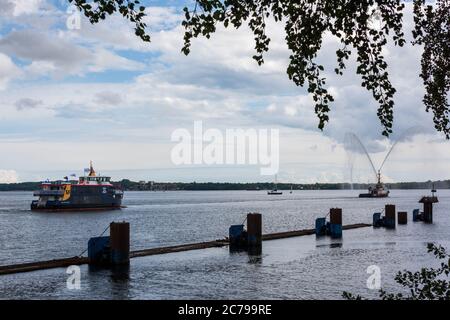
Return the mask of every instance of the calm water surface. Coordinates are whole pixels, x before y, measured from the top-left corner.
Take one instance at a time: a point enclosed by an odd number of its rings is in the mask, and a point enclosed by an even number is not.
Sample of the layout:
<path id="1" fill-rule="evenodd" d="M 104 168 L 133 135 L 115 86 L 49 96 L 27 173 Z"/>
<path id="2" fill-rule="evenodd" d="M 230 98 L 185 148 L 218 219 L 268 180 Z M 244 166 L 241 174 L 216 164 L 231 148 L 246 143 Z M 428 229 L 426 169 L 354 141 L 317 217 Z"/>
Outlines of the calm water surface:
<path id="1" fill-rule="evenodd" d="M 0 298 L 39 299 L 183 299 L 340 299 L 343 289 L 370 297 L 376 297 L 376 292 L 366 288 L 368 265 L 379 265 L 382 273 L 382 286 L 389 290 L 400 290 L 393 280 L 396 272 L 402 269 L 416 270 L 422 266 L 436 263 L 432 256 L 426 253 L 426 242 L 438 242 L 450 249 L 450 190 L 439 190 L 439 203 L 435 205 L 434 224 L 412 223 L 411 213 L 421 196 L 428 194 L 429 190 L 393 190 L 389 199 L 357 199 L 358 191 L 339 190 L 334 191 L 296 191 L 278 196 L 269 196 L 263 191 L 153 192 L 126 192 L 124 203 L 128 208 L 122 210 L 91 213 L 30 213 L 29 204 L 33 197 L 31 192 L 0 192 L 0 265 L 74 256 L 84 251 L 89 238 L 98 235 L 113 221 L 129 221 L 131 226 L 131 244 L 132 250 L 222 238 L 228 235 L 228 225 L 242 223 L 247 212 L 259 212 L 263 214 L 263 233 L 312 228 L 316 217 L 325 216 L 330 207 L 343 207 L 343 224 L 371 222 L 373 212 L 381 210 L 386 203 L 396 204 L 398 211 L 408 211 L 408 225 L 392 230 L 367 228 L 345 231 L 343 239 L 335 240 L 310 236 L 264 242 L 261 256 L 250 256 L 246 253 L 230 254 L 227 248 L 217 248 L 133 259 L 129 270 L 94 270 L 81 266 L 82 276 L 81 290 L 67 290 L 66 285 L 67 275 L 64 268 L 13 275 L 0 276 Z"/>

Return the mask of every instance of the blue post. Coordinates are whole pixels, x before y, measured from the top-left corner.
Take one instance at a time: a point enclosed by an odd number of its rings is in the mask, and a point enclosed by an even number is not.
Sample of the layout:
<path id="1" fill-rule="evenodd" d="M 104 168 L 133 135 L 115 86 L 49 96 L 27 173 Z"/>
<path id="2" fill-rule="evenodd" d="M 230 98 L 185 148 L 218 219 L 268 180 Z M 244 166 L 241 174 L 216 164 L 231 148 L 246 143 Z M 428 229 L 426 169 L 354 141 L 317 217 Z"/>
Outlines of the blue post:
<path id="1" fill-rule="evenodd" d="M 322 236 L 326 234 L 326 218 L 317 218 L 315 222 L 315 232 L 317 236 Z"/>
<path id="2" fill-rule="evenodd" d="M 105 264 L 109 264 L 110 258 L 110 237 L 107 236 L 103 237 L 98 237 L 90 238 L 88 242 L 88 254 L 89 264 L 98 264 L 96 265 Z"/>
<path id="3" fill-rule="evenodd" d="M 416 222 L 420 220 L 420 210 L 418 209 L 414 209 L 413 212 L 413 221 Z"/>
<path id="4" fill-rule="evenodd" d="M 330 234 L 332 238 L 341 238 L 342 236 L 342 225 L 340 224 L 334 224 L 330 223 Z"/>
<path id="5" fill-rule="evenodd" d="M 381 217 L 381 213 L 378 212 L 373 214 L 373 227 L 380 227 Z"/>
<path id="6" fill-rule="evenodd" d="M 242 235 L 244 230 L 244 225 L 231 225 L 229 229 L 229 237 L 230 245 L 233 246 L 239 246 L 241 242 Z"/>

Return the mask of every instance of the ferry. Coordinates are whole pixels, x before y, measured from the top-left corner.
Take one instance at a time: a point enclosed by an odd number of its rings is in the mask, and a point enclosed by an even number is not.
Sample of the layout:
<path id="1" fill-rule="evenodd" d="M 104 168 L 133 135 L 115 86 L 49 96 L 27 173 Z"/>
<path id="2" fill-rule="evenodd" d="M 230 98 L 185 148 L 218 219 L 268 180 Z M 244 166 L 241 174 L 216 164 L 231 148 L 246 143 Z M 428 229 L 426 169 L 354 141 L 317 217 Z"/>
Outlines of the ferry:
<path id="1" fill-rule="evenodd" d="M 375 187 L 370 186 L 368 189 L 368 193 L 359 194 L 359 198 L 381 198 L 388 197 L 390 191 L 386 189 L 384 185 L 381 181 L 381 175 L 379 171 L 377 176 L 378 180 L 376 185 L 375 186 Z"/>
<path id="2" fill-rule="evenodd" d="M 93 167 L 91 161 L 88 175 L 80 176 L 78 180 L 70 181 L 67 176 L 64 180 L 42 182 L 40 190 L 34 192 L 33 195 L 39 199 L 31 202 L 31 210 L 56 211 L 82 211 L 118 209 L 122 208 L 123 191 L 112 184 L 109 177 L 105 176 L 97 175 Z"/>

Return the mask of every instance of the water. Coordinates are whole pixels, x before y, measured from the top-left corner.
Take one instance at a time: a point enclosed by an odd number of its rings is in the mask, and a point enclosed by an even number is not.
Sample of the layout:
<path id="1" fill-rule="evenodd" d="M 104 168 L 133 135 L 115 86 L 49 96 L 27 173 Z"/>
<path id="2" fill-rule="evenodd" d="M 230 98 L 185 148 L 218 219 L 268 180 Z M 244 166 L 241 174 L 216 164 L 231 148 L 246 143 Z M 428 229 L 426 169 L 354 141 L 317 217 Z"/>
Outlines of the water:
<path id="1" fill-rule="evenodd" d="M 132 250 L 224 238 L 227 234 L 229 225 L 243 222 L 246 212 L 259 212 L 263 214 L 263 233 L 312 228 L 316 217 L 325 216 L 330 207 L 343 207 L 343 224 L 364 222 L 371 223 L 372 213 L 383 208 L 385 203 L 394 203 L 399 211 L 408 211 L 408 225 L 392 230 L 367 228 L 345 231 L 343 239 L 337 240 L 308 236 L 264 242 L 262 256 L 250 256 L 246 253 L 230 254 L 227 248 L 217 248 L 132 259 L 129 270 L 93 270 L 85 266 L 81 267 L 81 290 L 68 290 L 66 286 L 67 274 L 64 268 L 11 275 L 0 276 L 0 298 L 39 299 L 47 298 L 56 299 L 253 299 L 340 299 L 343 290 L 359 293 L 372 298 L 378 296 L 376 292 L 366 288 L 367 266 L 376 264 L 382 269 L 382 287 L 395 291 L 401 290 L 393 281 L 396 271 L 404 269 L 416 270 L 423 266 L 436 264 L 435 260 L 426 250 L 426 242 L 438 242 L 450 249 L 449 226 L 450 190 L 438 190 L 439 203 L 435 205 L 434 224 L 412 223 L 411 209 L 419 208 L 418 200 L 423 195 L 429 194 L 429 190 L 392 190 L 390 199 L 358 199 L 356 190 L 337 190 L 333 191 L 302 191 L 286 192 L 281 196 L 268 196 L 264 191 L 150 192 L 125 192 L 124 210 L 92 213 L 31 213 L 28 209 L 32 196 L 30 192 L 0 192 L 0 265 L 74 256 L 85 250 L 88 238 L 99 235 L 111 221 L 130 221 Z"/>

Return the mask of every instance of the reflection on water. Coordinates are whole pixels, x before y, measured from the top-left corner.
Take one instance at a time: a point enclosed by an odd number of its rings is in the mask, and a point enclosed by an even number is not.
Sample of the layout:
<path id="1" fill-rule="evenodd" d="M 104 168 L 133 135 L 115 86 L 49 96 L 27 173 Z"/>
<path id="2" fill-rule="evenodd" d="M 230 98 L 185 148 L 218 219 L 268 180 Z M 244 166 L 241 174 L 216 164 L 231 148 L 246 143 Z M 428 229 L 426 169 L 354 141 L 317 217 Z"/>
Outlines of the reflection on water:
<path id="1" fill-rule="evenodd" d="M 262 253 L 262 246 L 253 246 L 248 248 L 248 255 L 251 257 L 259 257 Z"/>
<path id="2" fill-rule="evenodd" d="M 111 279 L 115 282 L 119 283 L 124 282 L 122 283 L 127 283 L 130 278 L 130 265 L 116 265 L 111 267 Z"/>
<path id="3" fill-rule="evenodd" d="M 123 282 L 123 281 L 127 282 L 130 278 L 130 265 L 118 265 L 108 266 L 88 265 L 87 270 L 90 276 L 92 276 L 110 274 L 111 279 L 115 282 Z"/>
<path id="4" fill-rule="evenodd" d="M 263 261 L 262 256 L 260 251 L 260 254 L 256 255 L 258 254 L 250 254 L 249 252 L 249 256 L 248 263 L 253 264 L 261 264 Z"/>

